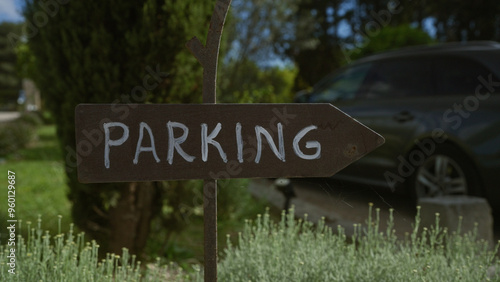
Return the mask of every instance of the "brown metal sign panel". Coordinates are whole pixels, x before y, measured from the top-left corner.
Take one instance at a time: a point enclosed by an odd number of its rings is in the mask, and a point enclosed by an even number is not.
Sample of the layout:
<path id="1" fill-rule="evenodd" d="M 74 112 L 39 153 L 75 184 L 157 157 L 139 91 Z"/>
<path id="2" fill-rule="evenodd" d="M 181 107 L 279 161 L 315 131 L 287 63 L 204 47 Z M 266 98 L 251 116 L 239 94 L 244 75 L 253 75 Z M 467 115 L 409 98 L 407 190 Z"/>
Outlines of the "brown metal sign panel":
<path id="1" fill-rule="evenodd" d="M 304 177 L 329 177 L 384 143 L 384 138 L 330 104 L 82 104 L 77 106 L 75 114 L 78 176 L 81 183 L 148 181 L 194 179 Z"/>

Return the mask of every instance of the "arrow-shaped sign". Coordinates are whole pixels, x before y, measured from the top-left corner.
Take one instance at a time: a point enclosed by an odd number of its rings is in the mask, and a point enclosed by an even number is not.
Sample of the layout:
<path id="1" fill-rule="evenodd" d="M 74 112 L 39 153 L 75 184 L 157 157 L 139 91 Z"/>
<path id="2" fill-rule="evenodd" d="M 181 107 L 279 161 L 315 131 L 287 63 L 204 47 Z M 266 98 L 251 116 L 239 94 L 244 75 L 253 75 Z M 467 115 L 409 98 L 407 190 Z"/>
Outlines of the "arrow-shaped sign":
<path id="1" fill-rule="evenodd" d="M 76 109 L 76 126 L 77 156 L 79 180 L 83 183 L 196 179 L 303 177 L 329 177 L 384 143 L 384 138 L 330 104 L 219 104 L 139 105 L 81 104 Z"/>

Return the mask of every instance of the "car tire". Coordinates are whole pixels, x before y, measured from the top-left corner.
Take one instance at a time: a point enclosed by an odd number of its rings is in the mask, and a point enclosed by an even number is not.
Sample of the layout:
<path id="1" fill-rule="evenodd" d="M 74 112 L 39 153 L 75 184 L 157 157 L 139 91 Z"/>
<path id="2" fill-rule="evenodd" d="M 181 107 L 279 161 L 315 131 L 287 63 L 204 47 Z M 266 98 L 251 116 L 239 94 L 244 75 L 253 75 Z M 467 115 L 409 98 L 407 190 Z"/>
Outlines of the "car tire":
<path id="1" fill-rule="evenodd" d="M 480 195 L 480 182 L 477 173 L 470 160 L 464 156 L 463 152 L 452 145 L 439 145 L 431 155 L 425 157 L 421 164 L 415 170 L 409 180 L 410 190 L 415 201 L 417 203 L 419 198 L 434 197 L 452 195 Z"/>

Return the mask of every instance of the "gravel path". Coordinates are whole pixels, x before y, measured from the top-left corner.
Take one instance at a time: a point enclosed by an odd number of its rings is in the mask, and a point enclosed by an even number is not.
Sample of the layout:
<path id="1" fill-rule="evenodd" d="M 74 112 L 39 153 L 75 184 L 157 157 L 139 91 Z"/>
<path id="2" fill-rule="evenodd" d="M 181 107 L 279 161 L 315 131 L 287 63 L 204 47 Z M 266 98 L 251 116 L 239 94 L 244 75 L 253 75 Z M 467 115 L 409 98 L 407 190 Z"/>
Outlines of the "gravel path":
<path id="1" fill-rule="evenodd" d="M 16 119 L 17 118 L 21 115 L 20 114 L 19 112 L 0 112 L 0 123 L 1 123 Z"/>
<path id="2" fill-rule="evenodd" d="M 361 223 L 365 225 L 368 215 L 368 204 L 373 202 L 374 212 L 376 208 L 380 208 L 380 230 L 385 232 L 389 215 L 389 209 L 393 208 L 394 226 L 397 236 L 402 237 L 411 232 L 416 212 L 415 206 L 408 197 L 387 191 L 382 191 L 369 187 L 350 186 L 329 180 L 319 179 L 301 179 L 292 181 L 297 196 L 290 201 L 295 207 L 296 216 L 301 216 L 307 212 L 309 220 L 315 222 L 324 216 L 327 224 L 335 229 L 340 225 L 344 227 L 347 235 L 351 235 L 353 231 L 353 224 Z M 285 201 L 283 194 L 275 188 L 273 181 L 265 179 L 253 179 L 248 188 L 254 196 L 267 199 L 273 206 L 282 209 Z M 500 224 L 495 225 L 495 242 L 500 239 Z"/>
<path id="3" fill-rule="evenodd" d="M 394 216 L 395 228 L 398 235 L 404 235 L 405 232 L 410 232 L 415 214 L 412 208 L 398 197 L 381 194 L 368 189 L 336 186 L 334 186 L 329 181 L 321 180 L 297 180 L 292 182 L 297 196 L 291 200 L 291 204 L 295 206 L 295 211 L 297 216 L 308 215 L 309 220 L 315 222 L 325 216 L 326 223 L 335 229 L 340 225 L 345 229 L 347 235 L 353 234 L 353 224 L 365 224 L 368 217 L 368 206 L 370 202 L 374 204 L 373 214 L 375 215 L 375 209 L 380 207 L 380 219 L 382 231 L 385 231 L 386 223 L 389 218 L 389 209 L 394 208 Z M 276 207 L 283 209 L 285 200 L 283 194 L 276 189 L 272 181 L 265 179 L 257 179 L 252 181 L 249 187 L 251 193 L 255 196 L 266 199 Z"/>

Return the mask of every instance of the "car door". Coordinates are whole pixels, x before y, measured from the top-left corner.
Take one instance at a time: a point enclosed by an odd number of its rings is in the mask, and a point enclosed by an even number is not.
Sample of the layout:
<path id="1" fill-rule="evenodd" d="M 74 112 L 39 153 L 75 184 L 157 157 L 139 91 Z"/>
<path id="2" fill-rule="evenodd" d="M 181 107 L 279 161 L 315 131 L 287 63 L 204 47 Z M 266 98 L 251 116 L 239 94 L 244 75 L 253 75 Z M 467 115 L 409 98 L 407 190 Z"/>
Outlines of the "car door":
<path id="1" fill-rule="evenodd" d="M 467 56 L 460 54 L 447 54 L 434 59 L 434 76 L 436 80 L 436 90 L 443 108 L 442 123 L 441 127 L 445 130 L 449 137 L 454 143 L 471 162 L 478 173 L 484 188 L 481 192 L 487 195 L 492 199 L 497 199 L 500 194 L 498 187 L 498 173 L 500 166 L 500 79 L 499 72 L 500 53 L 491 54 L 481 53 L 483 62 L 471 55 Z M 484 64 L 485 61 L 491 65 Z"/>
<path id="2" fill-rule="evenodd" d="M 354 94 L 344 95 L 345 99 L 334 99 L 331 103 L 383 136 L 387 140 L 385 144 L 354 163 L 339 173 L 336 178 L 381 186 L 387 186 L 384 175 L 386 171 L 397 171 L 400 157 L 404 157 L 405 150 L 421 129 L 421 120 L 426 118 L 421 109 L 418 102 L 422 97 L 432 97 L 433 91 L 431 79 L 431 69 L 430 60 L 424 57 L 408 57 L 382 60 L 371 62 L 366 70 L 356 65 L 350 72 L 364 71 L 362 80 L 354 80 L 358 83 Z M 351 73 L 351 77 L 359 77 L 357 76 Z M 342 85 L 339 81 L 336 85 Z"/>

